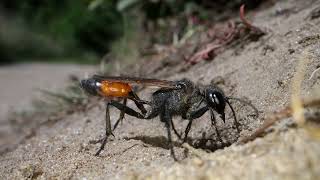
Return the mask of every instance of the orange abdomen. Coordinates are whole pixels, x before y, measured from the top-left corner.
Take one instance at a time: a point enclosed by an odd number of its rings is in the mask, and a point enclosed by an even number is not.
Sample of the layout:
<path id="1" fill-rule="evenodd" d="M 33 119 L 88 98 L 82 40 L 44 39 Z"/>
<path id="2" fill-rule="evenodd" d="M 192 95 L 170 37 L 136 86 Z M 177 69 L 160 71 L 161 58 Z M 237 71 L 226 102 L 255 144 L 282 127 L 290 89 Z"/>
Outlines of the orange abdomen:
<path id="1" fill-rule="evenodd" d="M 101 92 L 103 96 L 110 97 L 127 97 L 132 90 L 132 89 L 130 85 L 126 83 L 116 82 L 102 81 L 101 84 Z"/>

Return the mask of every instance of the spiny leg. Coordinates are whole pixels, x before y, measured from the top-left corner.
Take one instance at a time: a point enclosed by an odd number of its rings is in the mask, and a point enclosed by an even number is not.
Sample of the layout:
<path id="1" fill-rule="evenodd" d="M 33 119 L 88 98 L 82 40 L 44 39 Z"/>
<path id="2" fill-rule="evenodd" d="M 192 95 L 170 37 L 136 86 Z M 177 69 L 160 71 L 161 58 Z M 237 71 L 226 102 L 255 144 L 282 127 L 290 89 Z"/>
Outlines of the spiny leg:
<path id="1" fill-rule="evenodd" d="M 189 132 L 191 129 L 192 124 L 193 120 L 192 118 L 190 121 L 189 119 L 189 122 L 185 130 L 185 135 L 183 141 L 184 144 L 187 140 L 187 137 Z"/>
<path id="2" fill-rule="evenodd" d="M 113 128 L 113 132 L 115 130 L 120 122 L 122 123 L 125 115 L 125 112 L 122 110 L 121 109 L 120 115 Z M 126 106 L 127 102 L 127 98 L 124 98 L 123 103 L 124 106 Z"/>
<path id="3" fill-rule="evenodd" d="M 144 104 L 148 104 L 149 102 L 141 100 L 138 96 L 137 94 L 132 91 L 131 90 L 130 95 L 132 97 L 128 97 L 132 100 L 133 100 L 136 105 L 141 112 L 142 114 L 146 114 L 147 112 L 147 111 L 143 105 Z"/>
<path id="4" fill-rule="evenodd" d="M 121 111 L 122 111 L 126 114 L 131 115 L 129 116 L 133 116 L 140 119 L 145 119 L 144 115 L 136 111 L 131 108 L 116 101 L 111 100 L 110 104 L 115 107 Z"/>
<path id="5" fill-rule="evenodd" d="M 102 139 L 95 141 L 93 141 L 89 142 L 93 144 L 100 143 L 101 143 L 101 145 L 99 149 L 95 154 L 95 156 L 98 156 L 100 153 L 104 148 L 106 144 L 107 140 L 109 136 L 109 135 L 113 135 L 114 136 L 111 130 L 110 114 L 109 110 L 109 106 L 110 104 L 108 100 L 106 103 L 106 109 L 105 120 L 106 126 L 105 131 L 105 135 Z"/>
<path id="6" fill-rule="evenodd" d="M 157 116 L 158 114 L 158 112 L 153 110 L 151 110 L 148 114 L 144 115 L 138 112 L 127 106 L 125 106 L 122 104 L 115 101 L 111 101 L 111 105 L 112 105 L 116 108 L 120 110 L 122 110 L 127 114 L 134 117 L 141 119 L 151 119 Z M 149 105 L 149 102 L 148 103 Z"/>
<path id="7" fill-rule="evenodd" d="M 235 112 L 228 99 L 226 99 L 226 101 L 232 112 L 233 113 L 235 125 L 238 132 L 239 133 L 240 133 L 240 129 L 239 128 L 240 124 L 237 120 Z"/>
<path id="8" fill-rule="evenodd" d="M 201 117 L 207 110 L 208 112 L 208 108 L 207 106 L 201 107 L 198 106 L 196 110 L 189 111 L 187 114 L 187 118 L 189 119 L 189 122 L 185 130 L 185 135 L 183 141 L 183 143 L 186 142 L 188 134 L 191 129 L 192 121 L 197 118 Z"/>
<path id="9" fill-rule="evenodd" d="M 142 100 L 133 92 L 130 92 L 129 96 L 128 98 L 135 102 L 136 105 L 144 116 L 147 112 L 148 111 L 144 108 L 143 104 L 150 104 L 150 102 Z M 119 119 L 117 120 L 114 126 L 113 130 L 115 130 L 117 127 L 120 121 L 121 122 L 122 122 L 125 115 L 125 111 L 120 109 L 119 110 L 121 111 Z M 124 98 L 123 105 L 126 106 L 127 104 L 127 98 Z"/>
<path id="10" fill-rule="evenodd" d="M 216 130 L 217 136 L 222 143 L 222 137 L 221 139 L 220 133 L 216 125 L 216 121 L 215 116 L 213 111 L 214 110 L 210 108 L 210 113 L 211 121 L 211 125 L 214 126 L 215 130 Z"/>
<path id="11" fill-rule="evenodd" d="M 183 138 L 181 136 L 175 128 L 173 121 L 171 121 L 171 125 L 173 130 L 177 137 L 181 140 Z"/>
<path id="12" fill-rule="evenodd" d="M 115 126 L 114 129 L 117 127 L 118 122 L 122 120 L 125 114 L 126 114 L 142 119 L 144 119 L 144 115 L 141 114 L 130 108 L 126 106 L 126 102 L 127 100 L 125 99 L 123 104 L 120 103 L 116 101 L 111 100 L 107 100 L 106 103 L 106 114 L 105 118 L 106 126 L 105 136 L 101 139 L 96 141 L 91 141 L 92 144 L 101 143 L 101 145 L 99 149 L 96 153 L 95 156 L 98 156 L 105 146 L 109 135 L 113 135 L 111 128 L 110 116 L 109 107 L 111 105 L 115 107 L 121 111 L 121 113 L 118 121 L 117 121 Z M 141 104 L 142 106 L 144 105 L 142 104 Z"/>
<path id="13" fill-rule="evenodd" d="M 170 150 L 171 155 L 176 162 L 177 160 L 177 158 L 176 158 L 174 150 L 173 145 L 171 134 L 171 130 L 170 125 L 171 125 L 170 121 L 172 121 L 172 117 L 169 112 L 169 110 L 165 104 L 165 106 L 164 110 L 160 115 L 161 121 L 164 122 L 165 122 L 165 126 L 167 130 L 168 143 Z"/>

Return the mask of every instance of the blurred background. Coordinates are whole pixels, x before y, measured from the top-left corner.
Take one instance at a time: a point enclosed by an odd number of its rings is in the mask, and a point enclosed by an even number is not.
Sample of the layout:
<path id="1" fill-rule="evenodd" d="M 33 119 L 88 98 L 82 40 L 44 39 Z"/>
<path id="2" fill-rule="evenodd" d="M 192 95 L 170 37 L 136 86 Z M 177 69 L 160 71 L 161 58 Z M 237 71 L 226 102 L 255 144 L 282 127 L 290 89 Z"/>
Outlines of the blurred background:
<path id="1" fill-rule="evenodd" d="M 1 12 L 0 17 L 1 26 L 0 33 L 0 55 L 2 64 L 36 61 L 43 62 L 61 62 L 88 63 L 97 63 L 98 57 L 110 50 L 111 43 L 123 34 L 123 21 L 119 12 L 115 7 L 117 2 L 113 0 L 106 0 L 100 6 L 93 9 L 89 7 L 92 2 L 87 0 L 69 0 L 65 1 L 47 0 L 28 0 L 24 1 L 20 0 L 5 0 L 0 3 Z"/>
<path id="2" fill-rule="evenodd" d="M 246 3 L 248 8 L 253 8 L 259 5 L 260 0 L 246 0 L 250 2 L 238 0 L 227 1 L 223 0 L 68 0 L 64 1 L 50 0 L 4 0 L 0 2 L 0 63 L 5 64 L 21 62 L 69 62 L 87 64 L 93 64 L 98 63 L 101 58 L 108 53 L 112 52 L 114 58 L 126 54 L 135 54 L 133 51 L 145 48 L 156 43 L 167 44 L 173 42 L 175 36 L 182 36 L 190 26 L 204 23 L 215 18 L 214 14 L 219 13 L 219 18 L 224 17 L 220 14 L 233 15 L 229 12 L 236 12 L 241 4 Z"/>
<path id="3" fill-rule="evenodd" d="M 6 133 L 13 122 L 21 127 L 26 125 L 8 119 L 7 115 L 17 111 L 24 117 L 29 113 L 31 108 L 37 112 L 47 111 L 48 109 L 57 112 L 67 109 L 70 104 L 85 104 L 77 83 L 78 79 L 97 72 L 105 74 L 120 75 L 124 72 L 141 76 L 153 74 L 153 69 L 149 72 L 145 72 L 148 68 L 140 65 L 155 59 L 153 54 L 159 55 L 158 62 L 169 63 L 163 60 L 163 54 L 174 52 L 185 43 L 187 38 L 191 37 L 199 29 L 208 29 L 215 23 L 224 22 L 233 17 L 239 17 L 239 7 L 245 3 L 247 10 L 258 7 L 262 0 L 128 0 L 67 0 L 63 1 L 53 0 L 1 0 L 0 5 L 0 103 L 0 137 Z M 56 102 L 62 98 L 63 103 L 59 102 L 55 104 L 55 108 L 48 108 L 48 102 Z M 132 65 L 139 68 L 145 67 L 134 73 L 122 69 L 132 70 Z M 43 98 L 43 94 L 52 98 L 50 100 Z M 71 87 L 71 93 L 67 92 L 66 87 Z M 73 79 L 73 85 L 69 79 Z M 35 120 L 34 115 L 30 119 Z"/>

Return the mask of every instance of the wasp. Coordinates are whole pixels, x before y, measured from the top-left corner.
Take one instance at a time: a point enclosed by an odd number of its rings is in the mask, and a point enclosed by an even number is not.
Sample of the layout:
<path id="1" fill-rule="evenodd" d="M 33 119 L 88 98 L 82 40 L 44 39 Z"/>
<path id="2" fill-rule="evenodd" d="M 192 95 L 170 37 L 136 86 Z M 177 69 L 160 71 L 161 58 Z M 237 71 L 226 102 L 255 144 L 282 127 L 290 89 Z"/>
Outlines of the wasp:
<path id="1" fill-rule="evenodd" d="M 132 77 L 115 77 L 95 75 L 90 78 L 81 81 L 80 84 L 84 91 L 92 95 L 97 96 L 104 97 L 106 102 L 106 115 L 105 119 L 106 125 L 105 134 L 103 138 L 93 143 L 102 143 L 95 155 L 98 156 L 104 148 L 108 138 L 111 134 L 114 136 L 112 132 L 117 126 L 119 122 L 123 119 L 125 114 L 141 119 L 151 119 L 159 116 L 161 122 L 163 122 L 167 130 L 168 143 L 172 157 L 176 160 L 176 157 L 174 152 L 171 134 L 171 128 L 177 136 L 185 142 L 192 125 L 193 120 L 199 118 L 208 111 L 210 112 L 212 125 L 216 128 L 217 135 L 221 140 L 219 132 L 216 126 L 216 120 L 214 112 L 217 112 L 221 119 L 225 122 L 225 109 L 227 104 L 232 112 L 236 129 L 240 134 L 239 123 L 237 120 L 235 112 L 229 101 L 230 98 L 225 96 L 224 92 L 221 89 L 214 85 L 201 86 L 197 85 L 188 79 L 184 79 L 176 81 L 172 81 L 153 79 L 148 79 Z M 151 94 L 151 101 L 141 100 L 135 92 L 133 91 L 132 84 L 138 84 L 146 86 L 157 86 L 160 88 Z M 174 127 L 173 121 L 172 120 L 173 116 L 179 116 L 189 121 L 184 134 L 184 138 L 181 137 Z M 119 119 L 116 122 L 112 130 L 111 126 L 109 110 L 109 106 L 113 106 L 121 111 Z M 134 101 L 140 112 L 137 111 L 126 105 L 128 99 Z M 123 103 L 113 100 L 113 98 L 122 98 L 124 99 Z M 145 109 L 144 104 L 150 107 L 148 111 Z"/>

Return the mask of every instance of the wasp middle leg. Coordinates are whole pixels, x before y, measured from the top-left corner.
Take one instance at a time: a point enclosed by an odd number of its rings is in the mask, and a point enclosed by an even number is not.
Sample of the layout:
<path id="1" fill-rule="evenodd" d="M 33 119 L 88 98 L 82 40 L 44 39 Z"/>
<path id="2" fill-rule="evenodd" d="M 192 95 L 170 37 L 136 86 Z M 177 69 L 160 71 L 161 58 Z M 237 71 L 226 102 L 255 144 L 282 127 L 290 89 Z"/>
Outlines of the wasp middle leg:
<path id="1" fill-rule="evenodd" d="M 160 115 L 160 118 L 162 122 L 165 122 L 165 126 L 167 130 L 168 145 L 170 150 L 170 153 L 172 157 L 175 161 L 177 161 L 176 154 L 175 156 L 174 148 L 171 135 L 172 116 L 169 112 L 170 112 L 168 107 L 167 105 L 163 105 L 165 106 L 164 109 Z"/>
<path id="2" fill-rule="evenodd" d="M 171 120 L 171 125 L 174 132 L 178 138 L 179 139 L 180 139 L 181 141 L 182 137 L 178 132 L 175 127 L 174 122 L 173 124 L 173 120 Z"/>
<path id="3" fill-rule="evenodd" d="M 171 126 L 174 128 L 172 121 L 172 115 L 169 113 L 170 111 L 166 105 L 165 106 L 164 110 L 160 113 L 160 117 L 162 122 L 165 122 L 165 126 L 167 130 L 168 145 L 172 156 L 174 160 L 177 160 L 173 147 L 173 144 L 171 134 Z M 150 119 L 154 118 L 157 114 L 156 112 L 151 111 L 148 115 L 144 115 L 134 110 L 129 107 L 115 101 L 112 101 L 111 104 L 118 109 L 123 111 L 127 114 L 131 116 L 133 116 L 140 119 Z M 178 137 L 181 138 L 181 136 L 175 130 L 175 133 L 179 135 Z"/>

